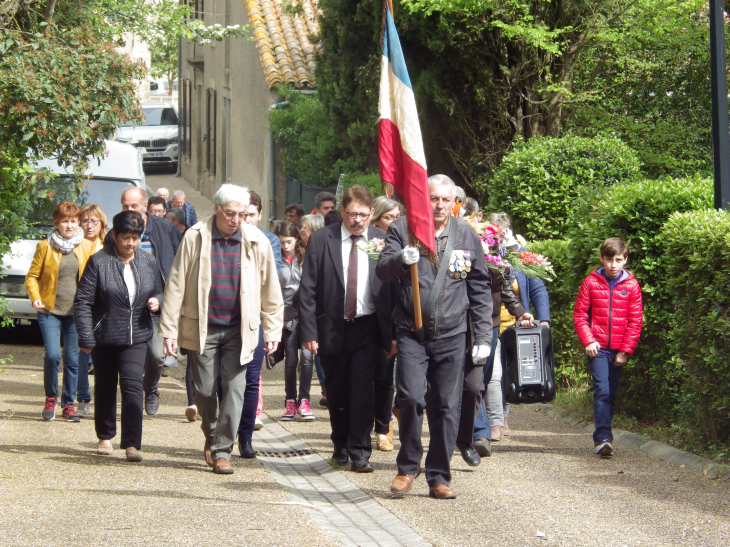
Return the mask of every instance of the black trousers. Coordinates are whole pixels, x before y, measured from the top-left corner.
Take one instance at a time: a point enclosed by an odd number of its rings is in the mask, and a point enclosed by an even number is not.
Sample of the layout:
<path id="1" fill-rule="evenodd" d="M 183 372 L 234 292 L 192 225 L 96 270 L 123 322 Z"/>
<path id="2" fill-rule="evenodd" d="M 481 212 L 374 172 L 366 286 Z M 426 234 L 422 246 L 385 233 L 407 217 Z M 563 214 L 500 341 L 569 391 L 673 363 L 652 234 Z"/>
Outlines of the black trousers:
<path id="1" fill-rule="evenodd" d="M 385 351 L 379 348 L 374 378 L 374 397 L 375 433 L 384 435 L 388 433 L 390 424 L 394 394 L 393 381 L 393 373 L 396 356 L 387 358 Z"/>
<path id="2" fill-rule="evenodd" d="M 456 442 L 463 385 L 466 333 L 450 337 L 427 341 L 424 345 L 420 345 L 409 330 L 399 329 L 397 333 L 398 365 L 396 369 L 396 385 L 400 410 L 399 421 L 399 435 L 401 446 L 397 458 L 398 474 L 414 474 L 418 471 L 423 454 L 423 446 L 421 440 L 424 406 L 427 413 L 430 437 L 428 452 L 425 462 L 426 478 L 430 487 L 451 482 L 450 461 Z M 424 381 L 428 380 L 428 391 L 424 397 Z"/>
<path id="3" fill-rule="evenodd" d="M 141 448 L 143 413 L 143 377 L 147 342 L 126 346 L 97 346 L 92 351 L 92 356 L 95 367 L 94 413 L 96 434 L 100 440 L 109 440 L 115 437 L 117 432 L 116 421 L 117 386 L 119 382 L 122 399 L 121 412 L 121 448 L 133 447 L 137 449 Z"/>
<path id="4" fill-rule="evenodd" d="M 474 433 L 474 425 L 485 388 L 484 381 L 484 365 L 477 366 L 472 363 L 471 356 L 465 356 L 463 391 L 460 412 L 459 427 L 457 437 L 457 441 L 472 445 Z"/>
<path id="5" fill-rule="evenodd" d="M 371 314 L 346 323 L 342 349 L 338 354 L 320 355 L 325 374 L 325 381 L 332 432 L 331 439 L 336 449 L 346 448 L 351 459 L 369 458 L 371 454 L 371 434 L 374 418 L 374 392 L 372 387 L 378 352 L 382 352 L 376 314 Z"/>

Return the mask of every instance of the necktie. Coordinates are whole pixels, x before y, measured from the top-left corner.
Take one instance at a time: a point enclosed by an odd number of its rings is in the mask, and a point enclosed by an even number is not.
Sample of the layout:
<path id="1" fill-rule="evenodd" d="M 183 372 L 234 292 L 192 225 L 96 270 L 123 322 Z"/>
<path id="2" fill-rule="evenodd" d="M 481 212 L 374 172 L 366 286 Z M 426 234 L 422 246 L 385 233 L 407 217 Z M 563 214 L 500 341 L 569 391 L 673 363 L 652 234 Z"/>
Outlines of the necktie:
<path id="1" fill-rule="evenodd" d="M 354 319 L 357 312 L 357 293 L 358 255 L 357 242 L 362 236 L 351 235 L 352 243 L 349 258 L 345 303 L 345 315 L 347 319 Z"/>

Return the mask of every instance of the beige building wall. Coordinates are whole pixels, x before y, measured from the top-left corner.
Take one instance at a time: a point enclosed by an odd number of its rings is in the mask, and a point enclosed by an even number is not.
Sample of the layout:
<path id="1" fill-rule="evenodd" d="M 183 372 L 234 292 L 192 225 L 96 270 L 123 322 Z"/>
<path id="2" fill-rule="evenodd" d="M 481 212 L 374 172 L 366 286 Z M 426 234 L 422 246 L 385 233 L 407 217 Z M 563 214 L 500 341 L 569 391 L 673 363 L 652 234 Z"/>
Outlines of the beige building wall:
<path id="1" fill-rule="evenodd" d="M 284 218 L 285 178 L 277 152 L 275 152 L 275 209 L 270 204 L 271 170 L 271 147 L 267 116 L 269 107 L 283 100 L 275 90 L 269 90 L 265 80 L 258 51 L 254 42 L 245 38 L 228 38 L 223 41 L 202 46 L 183 39 L 181 83 L 190 80 L 191 96 L 191 157 L 182 156 L 181 175 L 205 196 L 212 197 L 221 184 L 228 182 L 249 187 L 261 196 L 263 208 L 262 228 L 268 228 L 267 221 L 273 216 L 279 219 Z M 219 0 L 207 0 L 205 4 L 205 25 L 247 25 L 248 21 L 243 1 Z M 215 174 L 206 165 L 208 90 L 216 91 L 215 112 Z M 180 108 L 181 114 L 184 107 L 181 101 Z"/>

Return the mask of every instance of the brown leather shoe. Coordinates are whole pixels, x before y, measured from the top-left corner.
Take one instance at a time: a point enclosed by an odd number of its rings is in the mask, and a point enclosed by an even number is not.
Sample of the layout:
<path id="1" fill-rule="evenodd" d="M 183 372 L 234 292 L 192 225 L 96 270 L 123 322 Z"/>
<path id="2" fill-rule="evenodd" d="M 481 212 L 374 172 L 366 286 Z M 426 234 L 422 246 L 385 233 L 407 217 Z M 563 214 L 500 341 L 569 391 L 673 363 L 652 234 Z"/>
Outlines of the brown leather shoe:
<path id="1" fill-rule="evenodd" d="M 391 488 L 391 492 L 398 494 L 402 494 L 406 493 L 411 489 L 413 481 L 420 473 L 420 471 L 415 474 L 405 475 L 397 475 L 392 484 Z"/>
<path id="2" fill-rule="evenodd" d="M 438 484 L 434 486 L 429 488 L 429 496 L 433 498 L 440 499 L 453 499 L 457 497 L 455 491 L 445 484 Z"/>
<path id="3" fill-rule="evenodd" d="M 212 467 L 214 467 L 214 463 L 212 457 L 211 444 L 209 440 L 206 440 L 204 447 L 204 454 L 205 460 L 208 465 Z"/>
<path id="4" fill-rule="evenodd" d="M 229 461 L 229 460 L 223 458 L 219 458 L 215 460 L 213 471 L 216 474 L 233 474 L 234 470 Z"/>
<path id="5" fill-rule="evenodd" d="M 481 457 L 488 457 L 492 455 L 491 445 L 491 441 L 481 438 L 474 441 L 473 445 L 477 452 Z"/>
<path id="6" fill-rule="evenodd" d="M 491 428 L 491 442 L 499 442 L 502 434 L 502 430 L 501 426 L 494 426 L 492 427 Z"/>
<path id="7" fill-rule="evenodd" d="M 507 422 L 507 418 L 504 418 L 504 423 L 502 427 L 502 436 L 509 436 L 511 432 Z"/>

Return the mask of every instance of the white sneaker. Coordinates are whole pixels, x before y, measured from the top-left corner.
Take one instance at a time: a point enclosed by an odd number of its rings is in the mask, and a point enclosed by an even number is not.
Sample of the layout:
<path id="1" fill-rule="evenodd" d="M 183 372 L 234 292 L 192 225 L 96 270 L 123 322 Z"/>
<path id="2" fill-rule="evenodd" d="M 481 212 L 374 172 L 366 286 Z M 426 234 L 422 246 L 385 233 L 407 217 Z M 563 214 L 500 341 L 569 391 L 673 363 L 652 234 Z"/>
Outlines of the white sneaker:
<path id="1" fill-rule="evenodd" d="M 90 405 L 89 403 L 85 403 L 79 402 L 77 407 L 76 410 L 76 414 L 81 417 L 85 418 L 89 418 L 91 414 L 90 413 Z"/>
<path id="2" fill-rule="evenodd" d="M 262 429 L 264 424 L 258 416 L 256 416 L 255 421 L 254 430 L 258 430 Z"/>
<path id="3" fill-rule="evenodd" d="M 197 413 L 197 409 L 196 405 L 191 405 L 186 408 L 185 413 L 186 416 L 189 421 L 190 422 L 194 422 L 196 419 Z"/>

